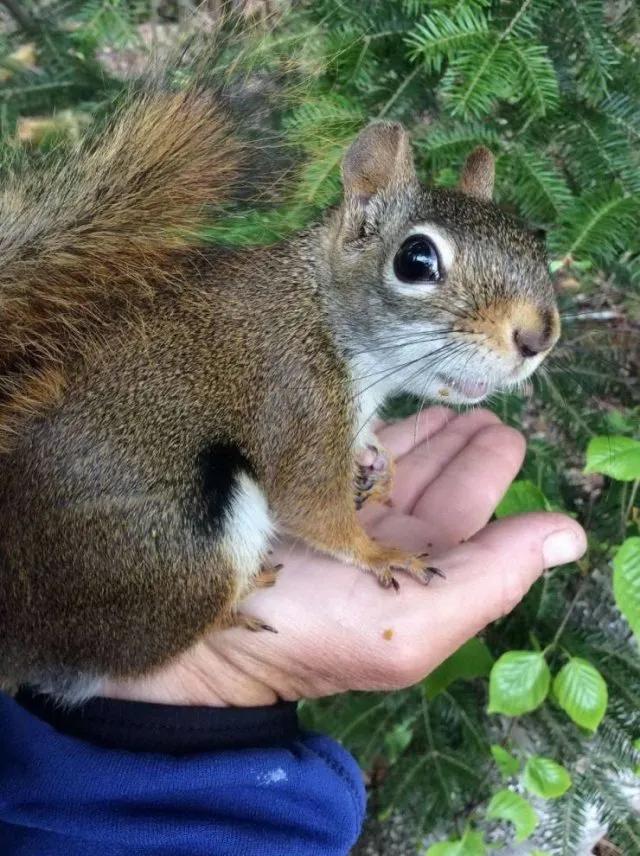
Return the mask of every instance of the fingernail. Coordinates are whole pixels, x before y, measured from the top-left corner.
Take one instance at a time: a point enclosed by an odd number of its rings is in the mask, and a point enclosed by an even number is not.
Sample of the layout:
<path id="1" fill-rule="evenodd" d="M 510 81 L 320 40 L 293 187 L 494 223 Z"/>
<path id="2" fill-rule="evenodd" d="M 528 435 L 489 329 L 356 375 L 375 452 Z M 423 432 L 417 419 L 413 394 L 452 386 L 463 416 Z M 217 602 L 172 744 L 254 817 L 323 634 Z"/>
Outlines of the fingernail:
<path id="1" fill-rule="evenodd" d="M 544 539 L 542 550 L 544 563 L 546 568 L 554 567 L 574 561 L 582 555 L 584 548 L 582 540 L 578 538 L 577 533 L 571 529 L 565 529 L 553 532 Z"/>

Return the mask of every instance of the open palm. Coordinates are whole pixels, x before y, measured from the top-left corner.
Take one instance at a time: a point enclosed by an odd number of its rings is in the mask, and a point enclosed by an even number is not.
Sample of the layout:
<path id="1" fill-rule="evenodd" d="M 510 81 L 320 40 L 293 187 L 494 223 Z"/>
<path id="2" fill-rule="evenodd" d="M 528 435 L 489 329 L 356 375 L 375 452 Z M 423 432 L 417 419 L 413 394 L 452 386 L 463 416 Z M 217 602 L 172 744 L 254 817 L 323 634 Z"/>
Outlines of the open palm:
<path id="1" fill-rule="evenodd" d="M 257 591 L 247 600 L 245 609 L 277 628 L 277 634 L 236 629 L 213 633 L 159 672 L 148 678 L 111 684 L 104 689 L 108 695 L 169 703 L 259 705 L 285 699 L 322 696 L 352 689 L 394 689 L 419 681 L 474 633 L 513 608 L 545 568 L 576 559 L 585 551 L 585 536 L 579 525 L 563 515 L 550 513 L 529 514 L 488 523 L 498 502 L 521 466 L 525 440 L 488 411 L 478 410 L 459 416 L 443 408 L 433 408 L 401 422 L 382 426 L 377 436 L 396 457 L 397 469 L 392 506 L 372 505 L 361 512 L 374 538 L 418 552 L 428 551 L 447 578 L 434 577 L 427 587 L 399 575 L 400 591 L 382 590 L 371 577 L 359 570 L 313 552 L 300 545 L 284 543 L 275 550 L 272 560 L 283 564 L 275 587 Z"/>

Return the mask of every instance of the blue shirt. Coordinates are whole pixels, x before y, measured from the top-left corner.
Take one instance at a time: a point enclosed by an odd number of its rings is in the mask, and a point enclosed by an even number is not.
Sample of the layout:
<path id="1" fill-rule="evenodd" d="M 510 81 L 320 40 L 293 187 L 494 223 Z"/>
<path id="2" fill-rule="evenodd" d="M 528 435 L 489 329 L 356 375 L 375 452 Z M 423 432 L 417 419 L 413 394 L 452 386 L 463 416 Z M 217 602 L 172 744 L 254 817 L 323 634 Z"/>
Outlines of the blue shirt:
<path id="1" fill-rule="evenodd" d="M 0 853 L 4 856 L 133 856 L 151 854 L 189 856 L 344 856 L 358 838 L 366 804 L 361 774 L 353 758 L 334 741 L 323 736 L 300 732 L 289 705 L 252 710 L 218 710 L 93 700 L 80 711 L 67 712 L 48 702 L 42 710 L 0 694 Z M 289 717 L 284 726 L 279 715 Z"/>

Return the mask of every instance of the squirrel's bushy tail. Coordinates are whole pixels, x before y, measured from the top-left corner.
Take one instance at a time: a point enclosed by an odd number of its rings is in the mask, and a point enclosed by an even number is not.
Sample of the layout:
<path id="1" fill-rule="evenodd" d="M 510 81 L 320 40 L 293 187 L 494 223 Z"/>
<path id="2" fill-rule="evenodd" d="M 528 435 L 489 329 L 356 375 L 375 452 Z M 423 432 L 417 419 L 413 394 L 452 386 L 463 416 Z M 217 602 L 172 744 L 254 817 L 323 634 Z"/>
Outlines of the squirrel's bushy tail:
<path id="1" fill-rule="evenodd" d="M 221 100 L 197 84 L 177 93 L 155 85 L 131 96 L 96 141 L 28 175 L 10 178 L 0 195 L 0 451 L 22 415 L 51 404 L 62 388 L 66 361 L 91 338 L 92 330 L 153 296 L 155 291 L 174 277 L 209 204 L 223 202 L 233 191 L 242 162 L 242 144 L 234 136 L 231 121 Z"/>

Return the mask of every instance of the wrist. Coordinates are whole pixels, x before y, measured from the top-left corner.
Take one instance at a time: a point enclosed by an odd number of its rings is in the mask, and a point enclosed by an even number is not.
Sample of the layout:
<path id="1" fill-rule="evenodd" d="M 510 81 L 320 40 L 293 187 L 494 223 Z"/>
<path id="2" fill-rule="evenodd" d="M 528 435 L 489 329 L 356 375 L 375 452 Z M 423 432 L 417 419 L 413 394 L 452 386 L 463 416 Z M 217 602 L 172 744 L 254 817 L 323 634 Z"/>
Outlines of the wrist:
<path id="1" fill-rule="evenodd" d="M 172 705 L 222 707 L 260 707 L 276 704 L 280 699 L 278 693 L 266 683 L 252 675 L 243 663 L 241 657 L 226 655 L 216 648 L 208 639 L 199 643 L 156 671 L 141 677 L 115 680 L 109 679 L 105 680 L 99 690 L 99 695 L 114 699 Z"/>

